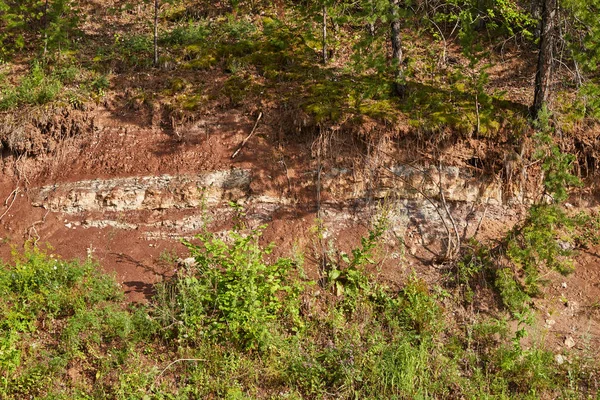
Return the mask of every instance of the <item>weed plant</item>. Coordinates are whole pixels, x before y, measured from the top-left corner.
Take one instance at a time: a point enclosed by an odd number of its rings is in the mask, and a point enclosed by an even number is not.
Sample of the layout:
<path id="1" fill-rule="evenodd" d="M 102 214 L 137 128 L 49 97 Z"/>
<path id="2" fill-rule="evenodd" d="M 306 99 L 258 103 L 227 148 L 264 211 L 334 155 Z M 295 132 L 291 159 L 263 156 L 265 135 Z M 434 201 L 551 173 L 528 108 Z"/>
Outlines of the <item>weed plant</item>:
<path id="1" fill-rule="evenodd" d="M 432 286 L 412 274 L 400 289 L 393 289 L 378 281 L 369 271 L 386 228 L 385 219 L 380 219 L 350 254 L 332 251 L 321 279 L 315 282 L 306 278 L 298 261 L 272 257 L 271 248 L 260 245 L 261 230 L 246 229 L 241 210 L 234 230 L 222 237 L 206 232 L 193 243 L 186 243 L 196 263 L 180 268 L 177 274 L 157 287 L 157 293 L 148 307 L 123 307 L 123 294 L 112 278 L 101 273 L 91 261 L 65 262 L 30 246 L 10 264 L 0 267 L 0 394 L 2 398 L 147 398 L 170 399 L 207 398 L 247 399 L 256 398 L 335 399 L 366 398 L 522 398 L 557 397 L 574 398 L 595 393 L 592 376 L 598 365 L 591 359 L 560 366 L 554 362 L 554 355 L 536 343 L 524 349 L 505 315 L 477 316 L 467 324 L 456 321 L 449 310 L 463 302 Z M 491 258 L 482 248 L 459 272 L 457 280 L 472 286 Z"/>
<path id="2" fill-rule="evenodd" d="M 21 105 L 41 105 L 53 101 L 58 95 L 62 87 L 62 82 L 56 77 L 46 73 L 40 63 L 34 62 L 29 74 L 23 78 L 18 86 L 13 86 L 6 82 L 6 79 L 0 79 L 0 110 L 6 110 Z"/>

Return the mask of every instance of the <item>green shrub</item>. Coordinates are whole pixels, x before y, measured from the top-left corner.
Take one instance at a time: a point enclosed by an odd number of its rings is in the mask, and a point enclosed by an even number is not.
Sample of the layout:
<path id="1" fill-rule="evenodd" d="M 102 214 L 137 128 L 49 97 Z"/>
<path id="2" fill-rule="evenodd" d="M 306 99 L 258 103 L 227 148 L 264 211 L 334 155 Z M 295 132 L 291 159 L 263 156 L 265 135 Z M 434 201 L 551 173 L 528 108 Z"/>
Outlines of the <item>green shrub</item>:
<path id="1" fill-rule="evenodd" d="M 97 76 L 89 83 L 91 88 L 96 94 L 101 95 L 101 96 L 105 94 L 107 90 L 110 86 L 110 82 L 109 77 L 105 74 L 101 74 Z"/>
<path id="2" fill-rule="evenodd" d="M 75 358 L 83 359 L 91 370 L 100 366 L 87 363 L 109 349 L 115 350 L 123 347 L 126 341 L 130 339 L 133 327 L 130 314 L 121 307 L 123 292 L 113 279 L 99 272 L 96 265 L 89 260 L 83 263 L 63 261 L 29 245 L 22 255 L 15 255 L 14 264 L 0 266 L 0 374 L 0 398 L 20 398 L 24 395 L 34 395 L 50 391 L 65 373 L 66 365 Z"/>
<path id="3" fill-rule="evenodd" d="M 163 46 L 175 46 L 179 45 L 181 46 L 201 43 L 206 40 L 208 36 L 211 32 L 207 25 L 200 23 L 190 23 L 183 26 L 179 26 L 168 32 L 160 36 L 159 44 Z"/>
<path id="4" fill-rule="evenodd" d="M 291 283 L 292 261 L 283 257 L 271 263 L 264 259 L 271 252 L 271 248 L 262 248 L 258 243 L 261 233 L 258 229 L 245 234 L 234 231 L 230 232 L 228 242 L 208 233 L 199 236 L 200 246 L 185 242 L 196 261 L 196 265 L 182 269 L 174 280 L 159 287 L 158 315 L 162 316 L 165 326 L 170 326 L 171 335 L 187 343 L 192 343 L 204 340 L 229 343 L 248 349 L 264 349 L 273 339 L 273 327 L 276 321 L 282 322 L 286 320 L 291 324 L 285 328 L 293 330 L 298 314 L 298 299 L 299 287 Z"/>
<path id="5" fill-rule="evenodd" d="M 6 110 L 22 104 L 35 105 L 41 105 L 53 101 L 58 95 L 62 88 L 62 84 L 60 80 L 53 76 L 47 74 L 39 63 L 34 62 L 29 74 L 23 78 L 18 86 L 14 87 L 0 81 L 0 110 Z"/>
<path id="6" fill-rule="evenodd" d="M 415 334 L 417 338 L 433 335 L 437 334 L 443 326 L 442 311 L 435 298 L 429 291 L 428 286 L 424 281 L 420 280 L 413 276 L 408 281 L 400 293 L 398 306 L 399 312 L 399 318 L 403 330 Z"/>

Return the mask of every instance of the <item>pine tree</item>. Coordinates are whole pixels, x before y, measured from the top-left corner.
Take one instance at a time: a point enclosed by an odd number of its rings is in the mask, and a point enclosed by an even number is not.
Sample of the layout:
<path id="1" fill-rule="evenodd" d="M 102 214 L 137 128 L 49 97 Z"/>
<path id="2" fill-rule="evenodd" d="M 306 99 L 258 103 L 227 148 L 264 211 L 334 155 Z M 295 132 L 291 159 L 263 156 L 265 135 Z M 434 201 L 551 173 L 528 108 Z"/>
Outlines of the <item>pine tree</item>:
<path id="1" fill-rule="evenodd" d="M 547 103 L 550 92 L 550 87 L 552 79 L 553 56 L 555 31 L 557 19 L 557 0 L 542 0 L 542 12 L 541 33 L 537 66 L 535 85 L 535 93 L 533 107 L 533 115 L 537 117 L 538 114 Z"/>
<path id="2" fill-rule="evenodd" d="M 399 13 L 400 0 L 390 0 L 391 10 L 391 28 L 390 35 L 392 51 L 392 63 L 395 70 L 394 75 L 394 87 L 397 94 L 402 97 L 405 95 L 406 89 L 404 71 L 404 59 L 402 47 L 401 31 L 400 12 Z"/>

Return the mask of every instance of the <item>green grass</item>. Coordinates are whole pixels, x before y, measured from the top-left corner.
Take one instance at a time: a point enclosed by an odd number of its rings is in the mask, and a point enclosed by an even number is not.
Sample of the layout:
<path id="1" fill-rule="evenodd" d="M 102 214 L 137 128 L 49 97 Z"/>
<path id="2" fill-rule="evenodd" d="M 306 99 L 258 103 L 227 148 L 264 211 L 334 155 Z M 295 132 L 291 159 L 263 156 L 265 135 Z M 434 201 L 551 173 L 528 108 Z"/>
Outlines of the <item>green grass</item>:
<path id="1" fill-rule="evenodd" d="M 599 369 L 595 360 L 572 357 L 573 362 L 559 366 L 541 342 L 524 349 L 518 342 L 522 334 L 509 328 L 508 314 L 476 316 L 470 324 L 456 324 L 451 310 L 463 303 L 440 288 L 431 287 L 413 274 L 398 291 L 381 284 L 366 270 L 386 229 L 382 219 L 350 254 L 340 253 L 337 260 L 329 259 L 322 280 L 318 283 L 306 279 L 297 260 L 270 258 L 269 249 L 259 246 L 260 231 L 234 230 L 226 240 L 205 232 L 197 245 L 187 244 L 198 264 L 181 269 L 175 277 L 159 286 L 157 295 L 147 307 L 124 306 L 122 292 L 112 277 L 102 274 L 92 261 L 66 262 L 30 246 L 11 263 L 0 267 L 0 398 L 19 399 L 26 395 L 38 398 L 144 398 L 175 399 L 198 398 L 285 398 L 302 399 L 349 398 L 395 399 L 436 398 L 579 398 L 595 393 L 592 376 Z M 469 281 L 478 270 L 461 272 L 461 280 Z"/>
<path id="2" fill-rule="evenodd" d="M 29 74 L 23 77 L 18 86 L 12 86 L 0 77 L 0 110 L 7 110 L 22 105 L 42 105 L 50 102 L 56 99 L 62 88 L 62 82 L 56 77 L 46 73 L 40 64 L 34 63 Z M 67 75 L 64 79 L 68 79 Z"/>

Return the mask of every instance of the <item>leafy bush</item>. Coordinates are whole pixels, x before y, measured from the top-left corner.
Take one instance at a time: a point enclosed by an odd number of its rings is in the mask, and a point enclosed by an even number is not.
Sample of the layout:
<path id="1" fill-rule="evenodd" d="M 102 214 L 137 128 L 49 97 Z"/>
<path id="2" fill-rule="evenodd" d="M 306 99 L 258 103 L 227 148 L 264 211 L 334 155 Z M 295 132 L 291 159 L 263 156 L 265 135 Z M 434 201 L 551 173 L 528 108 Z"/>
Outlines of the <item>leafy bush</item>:
<path id="1" fill-rule="evenodd" d="M 0 367 L 0 392 L 3 398 L 18 398 L 23 395 L 34 395 L 54 388 L 44 386 L 56 383 L 65 373 L 65 365 L 75 357 L 85 361 L 102 353 L 101 347 L 111 346 L 117 350 L 130 337 L 133 327 L 129 313 L 123 310 L 120 305 L 124 295 L 113 278 L 99 273 L 96 266 L 90 261 L 83 263 L 63 261 L 47 254 L 34 247 L 27 247 L 24 255 L 16 255 L 14 264 L 0 266 Z"/>
<path id="2" fill-rule="evenodd" d="M 43 68 L 38 62 L 34 62 L 29 75 L 25 76 L 16 88 L 5 83 L 0 82 L 0 110 L 6 110 L 22 104 L 37 105 L 41 105 L 50 102 L 56 98 L 62 89 L 62 84 L 60 80 L 51 75 L 47 75 Z"/>
<path id="3" fill-rule="evenodd" d="M 23 0 L 18 2 L 8 1 L 0 1 L 0 56 L 0 60 L 8 59 L 21 50 L 26 49 L 35 52 L 47 50 L 63 49 L 72 45 L 74 36 L 78 34 L 77 26 L 79 21 L 76 3 L 72 0 L 59 0 L 48 2 L 37 0 Z"/>
<path id="4" fill-rule="evenodd" d="M 195 265 L 180 270 L 175 280 L 164 284 L 158 289 L 161 300 L 159 311 L 166 326 L 171 326 L 171 334 L 184 342 L 192 343 L 204 340 L 231 343 L 246 349 L 264 349 L 273 339 L 275 321 L 288 321 L 290 325 L 285 327 L 293 331 L 298 314 L 298 294 L 301 287 L 291 283 L 292 261 L 283 257 L 271 263 L 264 259 L 271 252 L 271 248 L 262 248 L 258 243 L 261 233 L 258 229 L 245 234 L 234 231 L 229 233 L 231 244 L 209 233 L 198 236 L 202 245 L 195 245 L 189 242 L 185 243 L 195 260 Z"/>

